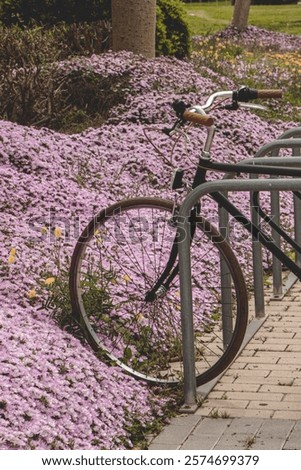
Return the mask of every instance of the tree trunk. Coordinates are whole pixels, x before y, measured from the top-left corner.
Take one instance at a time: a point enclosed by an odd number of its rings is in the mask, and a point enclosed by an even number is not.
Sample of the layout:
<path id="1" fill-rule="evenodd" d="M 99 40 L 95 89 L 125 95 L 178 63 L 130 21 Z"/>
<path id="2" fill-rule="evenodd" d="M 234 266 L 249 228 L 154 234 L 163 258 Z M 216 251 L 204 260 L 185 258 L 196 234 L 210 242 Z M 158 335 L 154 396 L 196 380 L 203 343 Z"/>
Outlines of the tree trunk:
<path id="1" fill-rule="evenodd" d="M 239 28 L 237 29 L 242 30 L 246 28 L 248 23 L 248 19 L 251 1 L 252 0 L 236 0 L 235 2 L 232 23 L 233 26 Z"/>
<path id="2" fill-rule="evenodd" d="M 156 20 L 156 0 L 112 0 L 112 25 L 113 51 L 126 50 L 149 57 L 155 57 L 155 42 Z"/>

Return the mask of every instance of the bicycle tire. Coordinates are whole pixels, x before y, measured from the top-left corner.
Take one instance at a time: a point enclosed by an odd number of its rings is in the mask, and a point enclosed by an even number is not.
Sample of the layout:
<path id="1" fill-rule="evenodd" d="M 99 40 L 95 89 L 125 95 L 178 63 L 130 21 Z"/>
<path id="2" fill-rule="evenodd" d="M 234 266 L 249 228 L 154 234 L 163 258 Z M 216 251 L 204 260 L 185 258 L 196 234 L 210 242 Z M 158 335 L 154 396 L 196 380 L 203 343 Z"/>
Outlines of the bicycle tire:
<path id="1" fill-rule="evenodd" d="M 145 294 L 164 269 L 176 232 L 176 227 L 172 220 L 173 202 L 157 198 L 135 198 L 121 201 L 101 211 L 87 226 L 77 241 L 71 260 L 69 284 L 73 315 L 80 324 L 89 343 L 95 351 L 102 351 L 108 359 L 136 377 L 152 383 L 176 384 L 183 380 L 180 316 L 179 275 L 175 278 L 166 293 L 152 302 L 145 302 Z M 214 227 L 202 217 L 197 217 L 197 229 L 191 246 L 192 260 L 192 280 L 194 291 L 194 317 L 196 360 L 196 379 L 198 386 L 218 376 L 231 363 L 240 348 L 247 324 L 248 310 L 247 293 L 243 276 L 238 262 L 231 248 Z M 221 327 L 219 298 L 220 292 L 214 272 L 217 256 L 223 258 L 229 268 L 231 279 L 231 286 L 234 290 L 233 314 L 234 322 L 229 343 L 226 348 L 221 347 Z"/>

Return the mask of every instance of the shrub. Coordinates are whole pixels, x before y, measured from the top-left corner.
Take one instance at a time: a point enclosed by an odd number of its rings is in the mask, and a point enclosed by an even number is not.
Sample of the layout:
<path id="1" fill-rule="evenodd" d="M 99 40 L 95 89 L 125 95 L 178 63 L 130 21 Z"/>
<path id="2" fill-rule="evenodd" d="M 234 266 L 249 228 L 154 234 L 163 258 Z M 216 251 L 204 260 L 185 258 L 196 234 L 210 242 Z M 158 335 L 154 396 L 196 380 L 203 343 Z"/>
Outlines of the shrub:
<path id="1" fill-rule="evenodd" d="M 36 103 L 43 102 L 44 97 L 45 85 L 50 90 L 52 86 L 49 80 L 45 84 L 45 78 L 46 70 L 45 66 L 48 61 L 55 61 L 58 57 L 58 48 L 56 47 L 54 38 L 51 32 L 41 34 L 40 28 L 36 28 L 23 31 L 19 28 L 15 26 L 10 29 L 1 29 L 0 66 L 0 111 L 2 116 L 10 120 L 16 121 L 24 124 L 32 122 L 33 117 L 36 113 Z"/>
<path id="2" fill-rule="evenodd" d="M 116 101 L 122 99 L 114 81 L 124 81 L 124 77 L 109 79 L 105 77 L 78 73 L 69 74 L 64 72 L 57 62 L 75 53 L 86 53 L 102 48 L 102 38 L 106 35 L 100 23 L 85 25 L 62 25 L 47 29 L 40 27 L 22 29 L 16 25 L 9 28 L 0 28 L 0 33 L 2 40 L 0 46 L 0 117 L 23 124 L 40 126 L 45 125 L 56 128 L 60 127 L 71 120 L 77 121 L 83 119 L 83 113 L 92 118 L 100 113 L 105 117 L 107 112 Z"/>
<path id="3" fill-rule="evenodd" d="M 190 44 L 190 36 L 188 27 L 185 18 L 184 11 L 179 0 L 157 0 L 157 16 L 156 49 L 158 55 L 166 55 L 175 56 L 179 58 L 183 58 L 189 54 Z"/>
<path id="4" fill-rule="evenodd" d="M 69 24 L 63 23 L 52 27 L 51 29 L 56 38 L 56 42 L 60 52 L 60 57 L 64 59 L 72 55 L 90 55 L 94 53 L 98 54 L 107 50 L 110 46 L 111 27 L 109 21 L 99 20 L 92 22 L 75 23 Z"/>
<path id="5" fill-rule="evenodd" d="M 113 105 L 123 100 L 124 77 L 105 78 L 100 76 L 75 74 L 67 75 L 54 66 L 55 62 L 77 55 L 91 55 L 109 50 L 111 29 L 109 21 L 99 20 L 94 22 L 66 23 L 55 24 L 50 27 L 34 24 L 33 20 L 46 23 L 54 22 L 54 11 L 59 3 L 55 0 L 31 1 L 18 0 L 13 2 L 7 0 L 0 3 L 2 15 L 9 27 L 0 27 L 0 117 L 22 124 L 59 128 L 72 127 L 73 122 L 77 125 L 96 118 L 97 122 L 102 122 Z M 157 54 L 172 55 L 181 58 L 189 53 L 189 34 L 179 0 L 158 0 L 157 11 L 158 16 L 157 27 Z M 103 4 L 104 8 L 101 13 L 106 16 L 111 0 L 92 0 L 88 15 L 84 16 L 79 8 L 78 13 L 69 16 L 74 20 L 92 18 L 95 5 Z M 66 20 L 68 8 L 77 5 L 77 1 L 67 0 L 57 19 Z"/>

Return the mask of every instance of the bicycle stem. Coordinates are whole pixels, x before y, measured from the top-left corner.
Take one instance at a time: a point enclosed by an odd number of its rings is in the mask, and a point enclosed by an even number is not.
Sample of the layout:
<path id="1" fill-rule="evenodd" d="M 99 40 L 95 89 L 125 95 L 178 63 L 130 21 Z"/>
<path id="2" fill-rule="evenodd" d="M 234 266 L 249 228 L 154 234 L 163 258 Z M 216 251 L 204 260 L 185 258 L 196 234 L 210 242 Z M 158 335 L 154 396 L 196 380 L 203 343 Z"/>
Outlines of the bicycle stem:
<path id="1" fill-rule="evenodd" d="M 202 151 L 202 157 L 210 159 L 210 154 L 211 148 L 215 134 L 216 130 L 216 126 L 213 125 L 208 128 L 206 140 L 204 147 Z"/>

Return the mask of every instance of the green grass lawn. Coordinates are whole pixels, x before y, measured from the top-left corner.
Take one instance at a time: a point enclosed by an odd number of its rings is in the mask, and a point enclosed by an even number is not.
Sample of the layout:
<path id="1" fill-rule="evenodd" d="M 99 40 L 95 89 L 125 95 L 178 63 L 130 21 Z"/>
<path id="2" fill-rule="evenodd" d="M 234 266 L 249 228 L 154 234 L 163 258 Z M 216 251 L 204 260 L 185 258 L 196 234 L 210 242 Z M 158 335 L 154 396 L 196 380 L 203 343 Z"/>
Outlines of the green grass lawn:
<path id="1" fill-rule="evenodd" d="M 233 10 L 230 0 L 225 0 L 206 3 L 187 3 L 183 4 L 188 16 L 188 20 L 193 35 L 201 35 L 215 32 L 221 30 L 230 24 L 232 18 Z M 254 25 L 259 27 L 276 31 L 280 31 L 291 34 L 296 34 L 301 35 L 301 4 L 294 4 L 292 5 L 269 5 L 251 6 L 249 18 L 249 24 Z"/>

